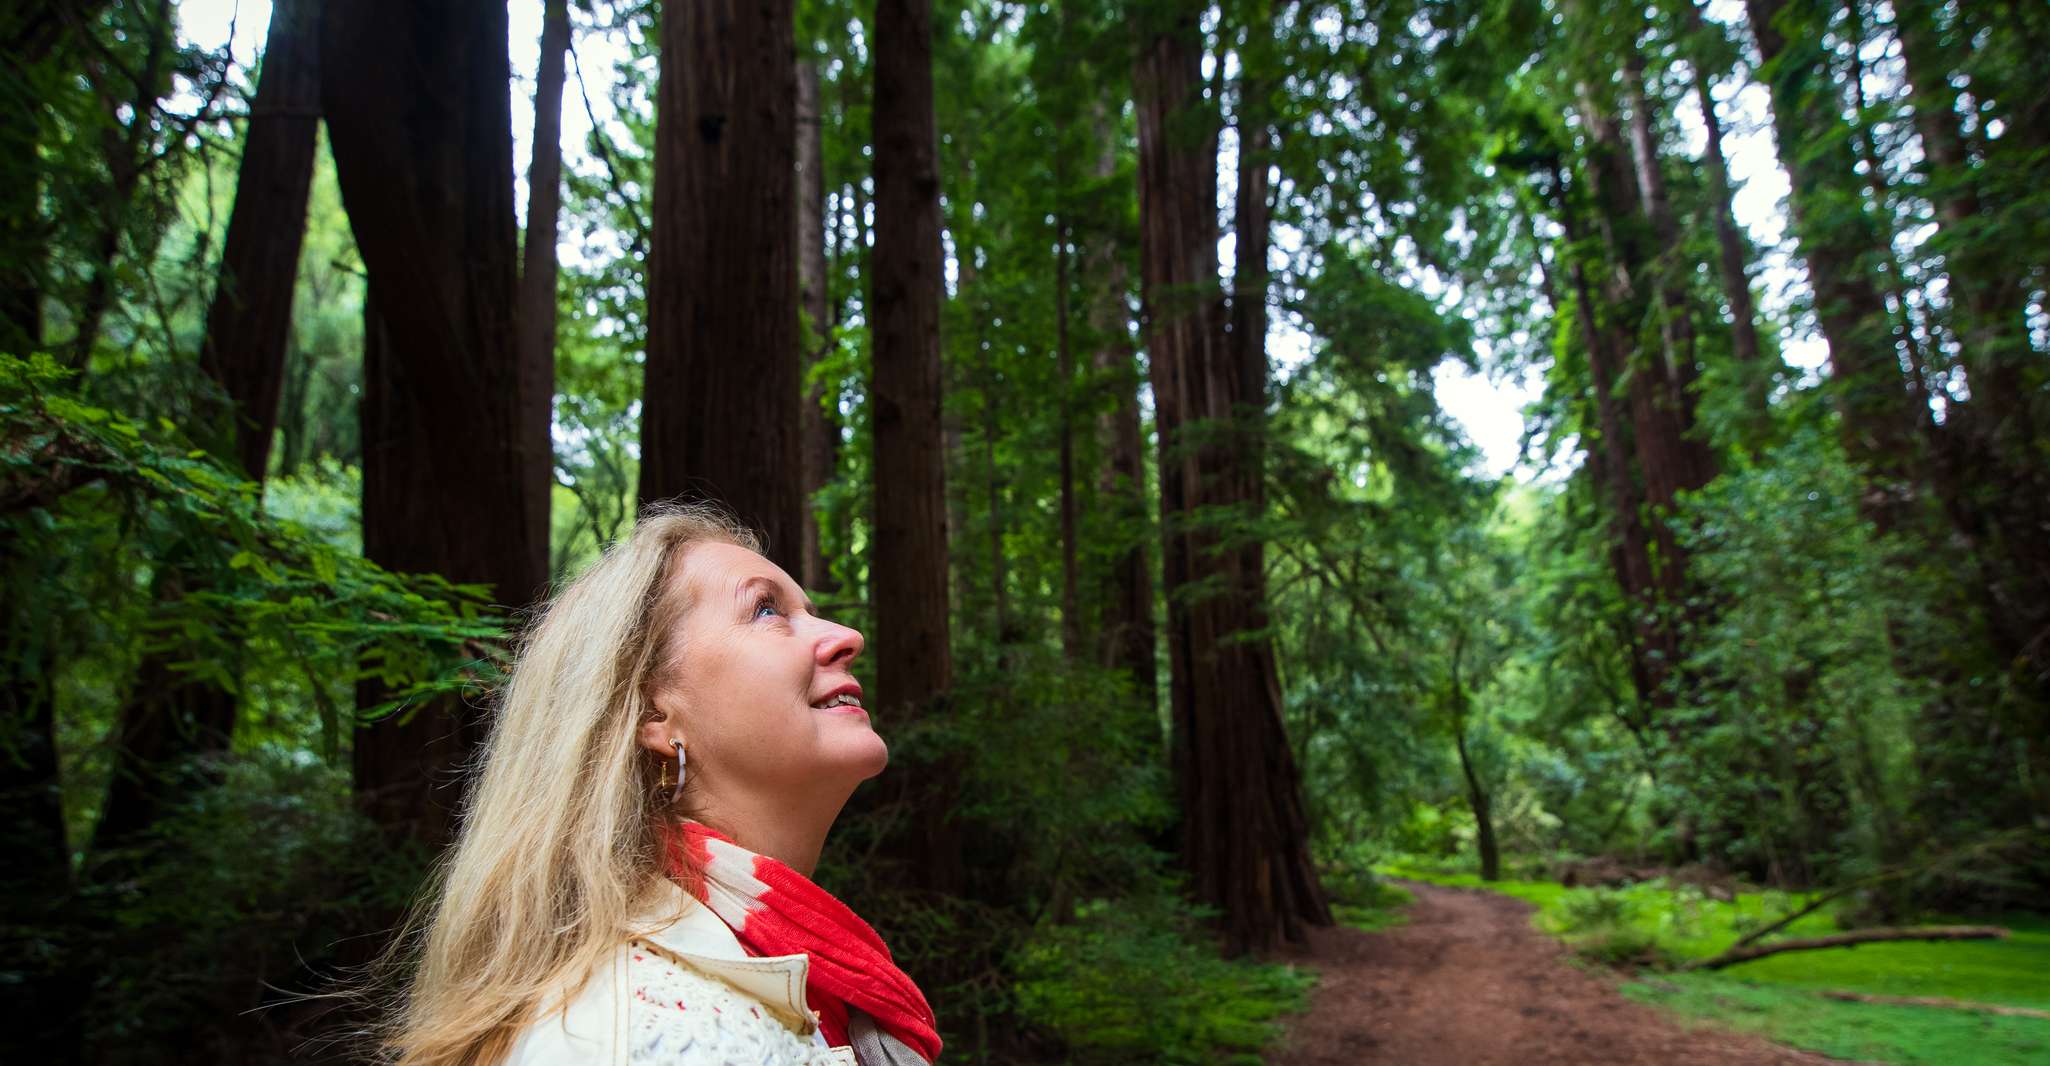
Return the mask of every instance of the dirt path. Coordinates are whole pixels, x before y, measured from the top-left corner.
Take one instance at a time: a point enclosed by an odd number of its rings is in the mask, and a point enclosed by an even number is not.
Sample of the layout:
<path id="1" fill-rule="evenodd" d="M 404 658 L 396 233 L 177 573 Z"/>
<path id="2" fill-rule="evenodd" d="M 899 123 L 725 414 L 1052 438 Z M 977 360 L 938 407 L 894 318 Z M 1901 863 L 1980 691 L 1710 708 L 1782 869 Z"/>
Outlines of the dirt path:
<path id="1" fill-rule="evenodd" d="M 1686 1027 L 1672 1018 L 1621 997 L 1610 980 L 1569 964 L 1563 946 L 1529 926 L 1530 905 L 1498 894 L 1405 883 L 1417 895 L 1406 925 L 1372 934 L 1344 927 L 1314 932 L 1310 953 L 1298 959 L 1323 975 L 1308 1013 L 1290 1022 L 1288 1035 L 1269 1061 L 1278 1064 L 1373 1064 L 1489 1066 L 1686 1066 L 1692 1064 L 1787 1066 L 1835 1062 L 1825 1057 L 1781 1048 L 1756 1037 Z"/>

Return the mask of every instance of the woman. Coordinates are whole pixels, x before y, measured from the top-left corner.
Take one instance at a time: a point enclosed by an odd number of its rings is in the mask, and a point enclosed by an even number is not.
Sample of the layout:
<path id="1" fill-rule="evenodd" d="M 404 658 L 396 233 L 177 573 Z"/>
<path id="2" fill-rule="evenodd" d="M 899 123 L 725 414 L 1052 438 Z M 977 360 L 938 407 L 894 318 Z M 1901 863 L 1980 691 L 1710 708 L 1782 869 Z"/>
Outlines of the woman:
<path id="1" fill-rule="evenodd" d="M 870 726 L 849 666 L 864 646 L 860 633 L 822 618 L 785 572 L 761 556 L 755 536 L 710 508 L 666 506 L 645 512 L 633 533 L 560 593 L 532 627 L 513 670 L 454 844 L 415 937 L 417 968 L 388 1032 L 387 1049 L 401 1065 L 548 1066 L 572 1063 L 930 1063 L 941 1049 L 930 1008 L 869 927 L 808 879 L 832 823 L 856 785 L 883 770 L 888 750 Z"/>

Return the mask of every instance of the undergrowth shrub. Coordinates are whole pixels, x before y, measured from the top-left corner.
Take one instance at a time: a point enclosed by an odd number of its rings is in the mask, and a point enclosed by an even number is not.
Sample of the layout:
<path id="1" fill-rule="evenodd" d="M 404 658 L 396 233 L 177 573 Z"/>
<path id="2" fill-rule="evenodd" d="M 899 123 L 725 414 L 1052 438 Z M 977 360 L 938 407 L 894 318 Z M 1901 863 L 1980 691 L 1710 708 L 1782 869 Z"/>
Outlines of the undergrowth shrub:
<path id="1" fill-rule="evenodd" d="M 1592 889 L 1566 894 L 1546 923 L 1551 931 L 1565 939 L 1582 958 L 1610 965 L 1663 963 L 1666 959 L 1666 954 L 1640 900 L 1627 890 Z"/>
<path id="2" fill-rule="evenodd" d="M 1376 875 L 1367 863 L 1342 862 L 1338 864 L 1319 864 L 1318 875 L 1334 917 L 1341 924 L 1369 931 L 1390 927 L 1405 920 L 1402 909 L 1415 900 L 1412 894 Z"/>
<path id="3" fill-rule="evenodd" d="M 1066 1045 L 1076 1061 L 1093 1063 L 1152 1062 L 1171 1063 L 1260 1062 L 1260 1052 L 1279 1033 L 1274 1018 L 1304 1008 L 1316 976 L 1291 966 L 1220 958 L 1196 911 L 1170 895 L 1116 901 L 1090 900 L 1078 906 L 1072 923 L 1042 925 L 1015 954 L 1019 1013 L 1029 1022 L 1051 1031 Z"/>
<path id="4" fill-rule="evenodd" d="M 346 770 L 301 752 L 267 748 L 218 760 L 210 769 L 219 781 L 192 796 L 119 860 L 127 872 L 117 880 L 101 879 L 86 901 L 101 918 L 95 950 L 120 963 L 98 968 L 92 993 L 95 1021 L 89 1035 L 93 1060 L 107 1064 L 160 1062 L 165 1047 L 183 1047 L 195 1061 L 287 1061 L 307 1038 L 320 1034 L 317 1012 L 295 997 L 331 988 L 339 941 L 374 933 L 409 903 L 427 864 L 425 852 L 392 848 L 352 805 Z"/>

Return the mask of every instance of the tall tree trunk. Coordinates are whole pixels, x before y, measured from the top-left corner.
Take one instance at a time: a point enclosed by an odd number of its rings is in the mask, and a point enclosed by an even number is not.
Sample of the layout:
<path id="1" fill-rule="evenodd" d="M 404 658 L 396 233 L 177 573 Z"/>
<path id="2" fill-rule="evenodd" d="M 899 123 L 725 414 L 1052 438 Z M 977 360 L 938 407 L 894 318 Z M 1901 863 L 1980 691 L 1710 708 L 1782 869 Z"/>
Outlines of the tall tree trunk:
<path id="1" fill-rule="evenodd" d="M 1881 531 L 1901 533 L 1900 564 L 1946 541 L 1925 505 L 1932 490 L 1942 499 L 1951 530 L 1967 540 L 1994 652 L 2015 663 L 2006 650 L 2041 641 L 2041 633 L 2002 632 L 2011 616 L 2004 611 L 1984 514 L 1972 503 L 1970 459 L 1959 455 L 1953 428 L 1935 429 L 1918 382 L 1904 383 L 1894 348 L 1895 325 L 1867 263 L 1891 263 L 1891 251 L 1882 224 L 1865 205 L 1844 195 L 1865 140 L 1855 128 L 1847 130 L 1819 26 L 1829 12 L 1812 0 L 1746 0 L 1747 13 L 1770 79 L 1776 134 L 1792 179 L 1792 225 L 1808 264 L 1819 320 L 1829 347 L 1846 452 L 1866 475 L 1863 511 Z M 2038 743 L 2029 757 L 2036 782 L 2050 776 L 2050 747 L 2040 711 L 2029 721 L 2008 725 L 1981 697 L 1948 691 L 1929 701 L 1921 728 L 1947 742 L 1931 749 L 1923 777 L 1933 782 L 1958 781 L 1975 772 L 1949 758 L 1959 737 L 1976 737 L 1975 750 L 1991 750 L 2008 736 L 2028 736 Z M 1917 651 L 1918 631 L 1897 618 L 1891 627 L 1912 670 L 1949 689 L 1957 684 L 1940 655 Z M 1936 801 L 1943 806 L 1982 812 L 2006 802 L 2011 813 L 2022 806 L 2011 799 L 2020 788 L 1995 796 L 1989 788 L 1967 799 L 1960 790 Z M 2035 666 L 2022 681 L 2040 695 L 2046 676 Z M 1885 203 L 1885 184 L 1876 172 L 1866 175 L 1881 206 Z M 1898 329 L 1904 345 L 1912 340 L 1912 326 L 1903 320 Z M 2046 788 L 2031 782 L 2035 803 L 2040 805 Z"/>
<path id="2" fill-rule="evenodd" d="M 7 995 L 0 997 L 0 1056 L 11 1062 L 79 1062 L 84 1002 L 92 987 L 90 968 L 77 960 L 87 949 L 72 942 L 92 935 L 78 915 L 62 800 L 62 781 L 56 735 L 56 683 L 64 637 L 42 603 L 16 591 L 34 585 L 28 570 L 42 565 L 43 552 L 19 539 L 17 523 L 28 522 L 9 513 L 0 532 L 0 625 L 0 723 L 9 742 L 0 764 L 0 839 L 8 858 L 0 874 L 0 897 L 9 901 L 8 934 L 0 939 L 0 968 L 14 978 Z"/>
<path id="3" fill-rule="evenodd" d="M 1239 572 L 1247 557 L 1197 520 L 1213 508 L 1242 508 L 1254 500 L 1242 469 L 1201 433 L 1201 425 L 1226 426 L 1243 404 L 1258 405 L 1226 344 L 1216 266 L 1216 130 L 1203 128 L 1200 11 L 1168 11 L 1140 31 L 1134 79 L 1140 137 L 1139 191 L 1143 301 L 1159 438 L 1165 590 L 1168 596 L 1173 748 L 1183 824 L 1182 847 L 1198 898 L 1222 911 L 1227 946 L 1237 952 L 1304 937 L 1304 925 L 1329 923 L 1330 915 L 1309 862 L 1298 774 L 1281 719 L 1279 686 L 1269 642 L 1256 635 L 1265 604 L 1253 597 L 1261 576 Z M 1188 589 L 1211 564 L 1228 568 L 1221 591 L 1197 598 Z"/>
<path id="4" fill-rule="evenodd" d="M 1074 472 L 1073 359 L 1069 304 L 1071 236 L 1065 216 L 1056 218 L 1055 287 L 1058 422 L 1057 465 L 1061 559 L 1061 605 L 1063 653 L 1069 661 L 1079 661 L 1083 656 L 1083 635 L 1079 603 L 1077 499 Z M 1057 186 L 1065 181 L 1065 174 L 1057 174 Z"/>
<path id="5" fill-rule="evenodd" d="M 214 777 L 194 761 L 226 753 L 231 743 L 239 707 L 234 694 L 217 683 L 176 670 L 173 665 L 194 655 L 190 646 L 176 641 L 168 647 L 146 651 L 110 737 L 113 763 L 107 794 L 90 845 L 94 881 L 116 881 L 133 868 L 137 857 L 127 852 L 147 830 Z M 207 589 L 195 574 L 225 565 L 225 558 L 202 564 L 196 556 L 220 553 L 217 543 L 184 542 L 160 562 L 151 587 L 152 600 L 163 606 Z M 239 664 L 229 663 L 229 672 L 239 673 Z"/>
<path id="6" fill-rule="evenodd" d="M 1678 467 L 1675 479 L 1680 490 L 1697 489 L 1711 481 L 1716 471 L 1715 459 L 1699 429 L 1696 414 L 1696 389 L 1699 377 L 1696 336 L 1686 281 L 1693 271 L 1693 262 L 1686 258 L 1680 228 L 1672 209 L 1660 160 L 1650 98 L 1644 89 L 1643 58 L 1633 45 L 1625 55 L 1622 84 L 1629 113 L 1629 144 L 1642 207 L 1658 253 L 1646 260 L 1644 284 L 1656 287 L 1660 311 L 1659 326 L 1664 360 L 1661 391 L 1654 399 L 1665 410 L 1665 419 L 1676 433 L 1672 448 Z"/>
<path id="7" fill-rule="evenodd" d="M 982 454 L 981 481 L 985 496 L 985 522 L 983 532 L 986 538 L 991 597 L 991 643 L 1000 649 L 1018 639 L 1010 614 L 1008 594 L 1008 559 L 1004 543 L 1007 526 L 1004 486 L 1004 472 L 997 459 L 997 443 L 1002 435 L 1001 399 L 1003 392 L 999 385 L 990 346 L 985 338 L 977 337 L 975 369 L 981 421 L 979 434 Z M 985 303 L 980 321 L 988 322 L 991 312 Z"/>
<path id="8" fill-rule="evenodd" d="M 1821 43 L 1816 33 L 1786 37 L 1777 22 L 1790 0 L 1746 0 L 1746 10 L 1769 80 L 1776 137 L 1792 183 L 1790 210 L 1793 230 L 1806 262 L 1819 325 L 1829 348 L 1833 390 L 1840 415 L 1846 453 L 1868 474 L 1864 512 L 1884 531 L 1909 523 L 1913 500 L 1925 490 L 1926 474 L 1919 427 L 1927 416 L 1917 411 L 1901 371 L 1885 301 L 1861 262 L 1886 253 L 1869 210 L 1842 195 L 1838 184 L 1855 174 L 1854 161 Z M 1794 0 L 1805 9 L 1814 0 Z"/>
<path id="9" fill-rule="evenodd" d="M 1672 335 L 1662 334 L 1659 345 L 1663 359 L 1646 352 L 1641 332 L 1633 335 L 1630 326 L 1645 320 L 1656 269 L 1645 245 L 1649 212 L 1631 167 L 1626 163 L 1621 131 L 1613 114 L 1583 89 L 1582 111 L 1588 133 L 1587 185 L 1596 228 L 1606 252 L 1602 303 L 1594 307 L 1602 343 L 1593 351 L 1605 365 L 1594 365 L 1598 392 L 1608 390 L 1629 410 L 1631 452 L 1642 487 L 1641 529 L 1649 543 L 1643 553 L 1651 579 L 1632 606 L 1639 616 L 1652 707 L 1671 707 L 1678 695 L 1670 686 L 1684 657 L 1680 615 L 1691 598 L 1687 556 L 1670 524 L 1682 490 L 1699 488 L 1706 461 L 1695 454 L 1702 446 L 1691 437 L 1691 404 L 1683 404 L 1675 380 Z M 1629 476 L 1625 465 L 1617 476 Z"/>
<path id="10" fill-rule="evenodd" d="M 239 171 L 217 287 L 208 311 L 198 362 L 222 402 L 203 402 L 196 436 L 222 460 L 262 482 L 275 430 L 290 335 L 293 300 L 314 166 L 320 99 L 318 6 L 313 0 L 279 0 L 273 11 Z M 200 653 L 182 641 L 146 651 L 113 731 L 111 780 L 90 849 L 99 859 L 133 841 L 210 777 L 192 762 L 227 751 L 239 706 L 233 693 L 210 679 L 175 669 L 174 664 Z M 163 605 L 206 591 L 198 575 L 214 568 L 195 557 L 218 553 L 218 545 L 194 541 L 180 544 L 159 564 L 152 582 L 152 599 Z"/>
<path id="11" fill-rule="evenodd" d="M 524 451 L 523 470 L 530 481 L 528 503 L 535 512 L 526 521 L 548 534 L 554 482 L 552 424 L 557 328 L 558 231 L 562 197 L 561 111 L 571 33 L 567 0 L 545 0 L 534 103 L 534 131 L 528 175 L 528 201 L 519 288 L 519 370 L 524 404 L 520 414 L 520 444 Z"/>
<path id="12" fill-rule="evenodd" d="M 1119 542 L 1105 575 L 1099 628 L 1102 664 L 1128 673 L 1138 699 L 1149 708 L 1157 701 L 1157 638 L 1153 610 L 1153 578 L 1145 531 L 1150 497 L 1146 482 L 1143 441 L 1137 393 L 1142 383 L 1129 335 L 1128 276 L 1116 235 L 1107 225 L 1093 236 L 1084 264 L 1085 291 L 1091 293 L 1087 314 L 1094 345 L 1091 357 L 1093 373 L 1114 395 L 1099 417 L 1096 433 L 1107 455 L 1097 485 Z M 1094 125 L 1099 152 L 1092 175 L 1100 183 L 1116 174 L 1117 144 L 1108 110 L 1099 100 L 1094 109 Z"/>
<path id="13" fill-rule="evenodd" d="M 1271 245 L 1269 160 L 1271 135 L 1263 117 L 1244 117 L 1248 110 L 1263 115 L 1266 109 L 1247 102 L 1263 90 L 1260 83 L 1249 80 L 1243 85 L 1234 227 L 1235 249 L 1233 291 L 1229 307 L 1229 356 L 1238 378 L 1236 398 L 1251 429 L 1244 437 L 1238 456 L 1246 461 L 1245 486 L 1255 506 L 1264 500 L 1260 433 L 1256 429 L 1264 414 L 1269 367 L 1266 353 L 1269 275 L 1267 259 Z M 1262 573 L 1256 542 L 1245 564 L 1251 573 Z"/>
<path id="14" fill-rule="evenodd" d="M 679 497 L 716 499 L 763 533 L 770 558 L 789 573 L 802 573 L 804 503 L 799 432 L 801 385 L 796 243 L 796 77 L 792 0 L 707 0 L 664 7 L 657 126 L 654 235 L 648 278 L 648 333 L 639 496 L 643 502 Z"/>
<path id="15" fill-rule="evenodd" d="M 817 363 L 832 351 L 836 315 L 832 314 L 827 254 L 822 139 L 823 114 L 817 66 L 808 60 L 797 67 L 796 148 L 799 189 L 796 238 L 800 304 L 807 326 L 802 368 L 808 379 Z M 822 550 L 816 496 L 836 475 L 840 427 L 824 382 L 816 382 L 804 389 L 800 422 L 803 509 L 802 584 L 813 591 L 830 590 L 834 584 L 829 564 Z"/>
<path id="16" fill-rule="evenodd" d="M 1730 305 L 1732 354 L 1750 373 L 1746 398 L 1756 412 L 1766 411 L 1768 382 L 1759 366 L 1763 350 L 1757 331 L 1757 312 L 1748 276 L 1749 248 L 1735 221 L 1732 203 L 1733 195 L 1727 160 L 1723 148 L 1723 125 L 1716 111 L 1709 71 L 1698 55 L 1690 64 L 1694 77 L 1694 88 L 1702 113 L 1706 135 L 1705 160 L 1719 259 L 1720 274 L 1726 298 Z M 1705 27 L 1699 8 L 1690 2 L 1683 7 L 1691 31 L 1701 33 Z"/>
<path id="17" fill-rule="evenodd" d="M 2050 797 L 2050 717 L 2040 713 L 2050 706 L 2050 482 L 2043 465 L 2045 443 L 2038 418 L 2047 382 L 2019 311 L 2025 304 L 2019 270 L 1990 238 L 1979 191 L 1979 171 L 1968 155 L 1957 117 L 1959 95 L 1949 80 L 1956 48 L 1945 41 L 1941 7 L 1926 0 L 1898 0 L 1894 5 L 1897 35 L 1913 92 L 1911 107 L 1922 145 L 1925 170 L 1944 240 L 1944 262 L 1961 352 L 1970 385 L 1970 401 L 1950 406 L 1944 429 L 1955 455 L 1939 484 L 1950 500 L 1952 516 L 1975 541 L 1975 557 L 1988 589 L 1983 601 L 1994 649 L 2038 704 L 2030 728 L 2039 796 Z"/>
<path id="18" fill-rule="evenodd" d="M 1748 243 L 1735 223 L 1728 165 L 1722 146 L 1722 124 L 1714 110 L 1714 102 L 1707 76 L 1696 69 L 1696 90 L 1703 112 L 1706 131 L 1705 163 L 1718 250 L 1719 273 L 1730 310 L 1731 351 L 1743 377 L 1744 398 L 1750 411 L 1748 445 L 1755 450 L 1767 439 L 1770 430 L 1769 399 L 1771 376 L 1781 365 L 1777 357 L 1767 367 L 1757 328 L 1757 312 L 1748 275 Z"/>
<path id="19" fill-rule="evenodd" d="M 224 432 L 212 445 L 219 454 L 235 456 L 247 477 L 264 479 L 276 428 L 291 330 L 291 315 L 314 167 L 320 111 L 319 0 L 282 0 L 274 5 L 237 182 L 237 192 L 224 243 L 219 279 L 201 346 L 200 364 L 207 377 L 224 391 L 230 407 L 214 420 Z"/>
<path id="20" fill-rule="evenodd" d="M 547 529 L 534 522 L 532 455 L 521 430 L 530 406 L 517 354 L 517 234 L 513 208 L 509 62 L 505 8 L 441 0 L 362 0 L 327 5 L 322 18 L 323 102 L 340 190 L 368 276 L 362 417 L 364 554 L 389 570 L 438 573 L 453 581 L 489 584 L 498 603 L 522 608 L 544 589 L 547 569 Z M 484 735 L 483 715 L 449 698 L 359 730 L 353 754 L 358 801 L 379 825 L 433 847 L 449 839 L 457 802 L 458 769 Z"/>
<path id="21" fill-rule="evenodd" d="M 1557 220 L 1566 238 L 1559 247 L 1573 291 L 1575 316 L 1587 354 L 1599 442 L 1590 446 L 1590 473 L 1599 489 L 1608 493 L 1611 512 L 1612 565 L 1630 612 L 1630 660 L 1633 686 L 1641 708 L 1666 707 L 1671 699 L 1665 684 L 1677 646 L 1643 605 L 1656 594 L 1649 536 L 1645 527 L 1644 494 L 1630 445 L 1630 433 L 1616 389 L 1623 358 L 1616 348 L 1616 338 L 1597 321 L 1595 297 L 1584 266 L 1571 250 L 1581 242 L 1582 226 L 1566 185 L 1564 168 L 1555 164 L 1550 173 Z M 1561 307 L 1549 268 L 1543 276 L 1549 303 Z"/>
<path id="22" fill-rule="evenodd" d="M 874 25 L 874 242 L 868 310 L 872 332 L 873 368 L 870 392 L 875 516 L 870 582 L 877 646 L 876 680 L 883 721 L 910 722 L 937 711 L 952 682 L 947 496 L 942 428 L 942 372 L 939 324 L 943 287 L 937 139 L 932 76 L 932 10 L 930 0 L 878 0 Z M 944 891 L 960 886 L 961 840 L 948 818 L 955 775 L 939 766 L 915 828 L 924 838 L 912 847 L 926 888 Z"/>
<path id="23" fill-rule="evenodd" d="M 1451 693 L 1455 746 L 1462 774 L 1467 787 L 1470 808 L 1476 820 L 1478 854 L 1481 879 L 1486 882 L 1497 881 L 1500 875 L 1499 849 L 1493 820 L 1490 797 L 1481 780 L 1471 755 L 1468 739 L 1468 697 L 1460 671 L 1460 642 L 1455 639 L 1452 657 Z"/>

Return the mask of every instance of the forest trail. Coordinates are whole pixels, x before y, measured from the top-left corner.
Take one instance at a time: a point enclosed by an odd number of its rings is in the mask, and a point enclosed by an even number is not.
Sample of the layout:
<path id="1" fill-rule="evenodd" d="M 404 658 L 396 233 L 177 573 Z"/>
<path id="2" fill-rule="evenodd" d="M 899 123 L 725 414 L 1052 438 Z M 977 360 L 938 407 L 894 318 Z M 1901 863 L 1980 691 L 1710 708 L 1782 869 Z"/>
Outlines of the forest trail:
<path id="1" fill-rule="evenodd" d="M 1307 1013 L 1289 1022 L 1287 1034 L 1269 1061 L 1279 1064 L 1446 1066 L 1686 1066 L 1692 1064 L 1783 1066 L 1837 1062 L 1826 1057 L 1779 1047 L 1758 1037 L 1687 1027 L 1677 1020 L 1621 996 L 1610 979 L 1570 964 L 1563 945 L 1532 928 L 1528 903 L 1492 893 L 1405 882 L 1416 897 L 1407 924 L 1372 934 L 1347 927 L 1313 930 L 1310 951 L 1286 959 L 1316 968 L 1322 976 Z"/>

